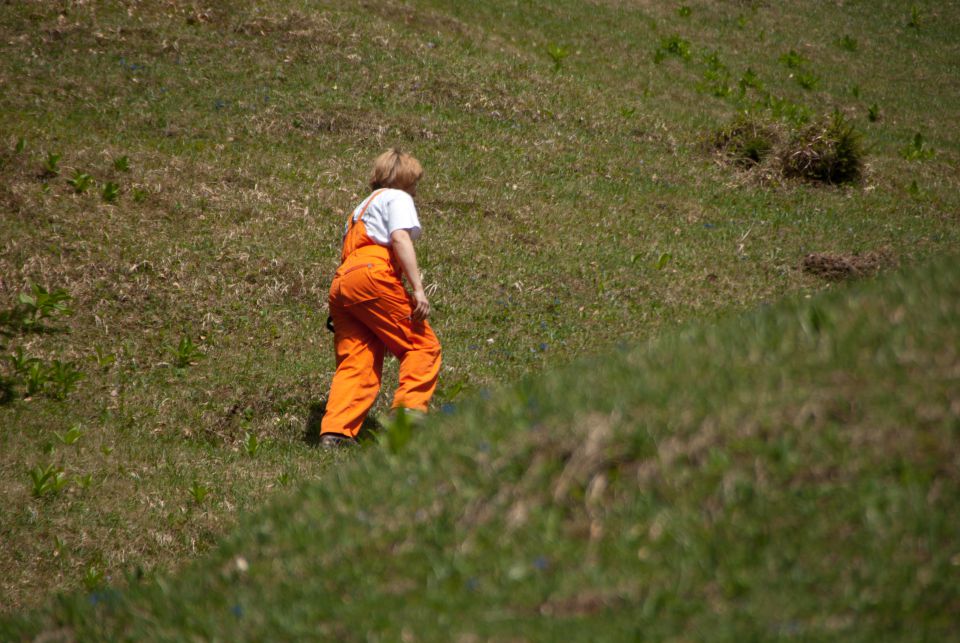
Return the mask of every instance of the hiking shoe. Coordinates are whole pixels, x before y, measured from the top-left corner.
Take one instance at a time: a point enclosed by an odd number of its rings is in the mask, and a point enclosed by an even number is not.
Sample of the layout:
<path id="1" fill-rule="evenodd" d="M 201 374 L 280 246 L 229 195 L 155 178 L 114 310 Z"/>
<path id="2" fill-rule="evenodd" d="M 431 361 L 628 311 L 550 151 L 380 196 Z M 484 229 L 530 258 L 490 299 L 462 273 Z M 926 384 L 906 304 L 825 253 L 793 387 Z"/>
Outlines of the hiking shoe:
<path id="1" fill-rule="evenodd" d="M 356 445 L 357 443 L 355 439 L 345 435 L 334 433 L 325 433 L 320 436 L 319 446 L 326 450 L 333 450 Z"/>

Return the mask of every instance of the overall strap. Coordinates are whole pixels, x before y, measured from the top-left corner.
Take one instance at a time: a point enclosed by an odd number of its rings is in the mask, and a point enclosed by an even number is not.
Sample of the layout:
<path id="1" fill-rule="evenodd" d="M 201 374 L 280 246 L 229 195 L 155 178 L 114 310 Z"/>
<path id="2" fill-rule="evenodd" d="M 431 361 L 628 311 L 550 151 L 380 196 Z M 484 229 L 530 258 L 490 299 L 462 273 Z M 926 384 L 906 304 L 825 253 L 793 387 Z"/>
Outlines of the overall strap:
<path id="1" fill-rule="evenodd" d="M 344 235 L 341 256 L 341 263 L 347 259 L 348 254 L 355 249 L 355 239 L 357 230 L 355 227 L 356 222 L 361 220 L 365 212 L 375 198 L 386 189 L 380 189 L 373 192 L 363 205 L 355 219 L 352 212 L 350 215 L 347 224 L 347 229 Z"/>
<path id="2" fill-rule="evenodd" d="M 356 221 L 361 220 L 366 210 L 372 202 L 378 195 L 386 190 L 386 188 L 382 188 L 377 190 L 372 193 L 363 206 L 356 218 L 354 218 L 352 212 L 348 221 L 348 229 L 352 227 Z"/>

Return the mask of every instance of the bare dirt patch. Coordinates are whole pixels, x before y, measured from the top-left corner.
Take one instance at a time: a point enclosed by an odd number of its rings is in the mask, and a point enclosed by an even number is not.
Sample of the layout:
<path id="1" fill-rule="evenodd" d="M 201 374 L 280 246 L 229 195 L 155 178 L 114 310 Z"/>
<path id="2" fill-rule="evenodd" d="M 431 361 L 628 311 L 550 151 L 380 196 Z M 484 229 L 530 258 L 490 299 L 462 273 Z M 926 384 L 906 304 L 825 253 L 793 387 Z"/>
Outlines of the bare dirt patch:
<path id="1" fill-rule="evenodd" d="M 803 272 L 828 280 L 835 281 L 870 276 L 882 269 L 894 265 L 895 261 L 891 254 L 885 250 L 868 252 L 861 254 L 811 253 L 805 256 L 802 261 L 802 268 Z"/>

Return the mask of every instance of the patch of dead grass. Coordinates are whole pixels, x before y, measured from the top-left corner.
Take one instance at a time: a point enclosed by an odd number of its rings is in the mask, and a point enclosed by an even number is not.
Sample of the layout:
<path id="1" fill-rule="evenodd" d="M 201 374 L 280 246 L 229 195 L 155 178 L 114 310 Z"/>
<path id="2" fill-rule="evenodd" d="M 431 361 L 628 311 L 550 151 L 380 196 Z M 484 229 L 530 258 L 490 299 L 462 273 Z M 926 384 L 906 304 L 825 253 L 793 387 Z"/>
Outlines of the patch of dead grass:
<path id="1" fill-rule="evenodd" d="M 801 266 L 803 272 L 831 281 L 838 281 L 871 276 L 883 269 L 895 265 L 895 259 L 890 251 L 886 249 L 861 253 L 848 254 L 838 253 L 809 253 L 802 259 Z"/>

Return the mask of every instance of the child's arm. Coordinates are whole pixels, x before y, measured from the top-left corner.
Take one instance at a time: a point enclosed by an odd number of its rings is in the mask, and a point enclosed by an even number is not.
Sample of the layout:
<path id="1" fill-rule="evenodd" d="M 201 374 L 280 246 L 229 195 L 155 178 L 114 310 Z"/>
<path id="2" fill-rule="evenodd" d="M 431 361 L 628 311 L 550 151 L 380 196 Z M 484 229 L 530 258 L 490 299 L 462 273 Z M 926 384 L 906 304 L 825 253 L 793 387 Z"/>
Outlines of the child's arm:
<path id="1" fill-rule="evenodd" d="M 415 304 L 412 315 L 413 320 L 418 321 L 428 318 L 430 311 L 430 305 L 423 287 L 412 239 L 407 229 L 396 229 L 390 236 L 393 249 L 405 275 L 413 290 L 414 304 Z"/>

